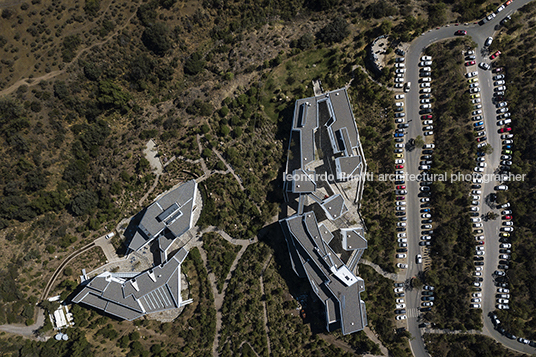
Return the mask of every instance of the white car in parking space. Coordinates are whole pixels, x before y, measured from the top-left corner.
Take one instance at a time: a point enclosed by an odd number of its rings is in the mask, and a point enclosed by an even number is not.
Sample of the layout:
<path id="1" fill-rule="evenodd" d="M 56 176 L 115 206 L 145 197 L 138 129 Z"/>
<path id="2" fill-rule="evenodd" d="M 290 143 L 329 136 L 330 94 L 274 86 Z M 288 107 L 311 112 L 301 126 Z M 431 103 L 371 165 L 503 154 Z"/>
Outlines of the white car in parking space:
<path id="1" fill-rule="evenodd" d="M 395 106 L 397 107 L 401 107 L 404 106 L 404 102 L 395 102 Z"/>
<path id="2" fill-rule="evenodd" d="M 421 106 L 420 104 L 420 109 L 427 109 L 431 108 L 431 105 L 429 104 L 422 104 Z"/>
<path id="3" fill-rule="evenodd" d="M 403 69 L 396 69 L 395 72 L 397 74 L 401 74 L 405 73 L 406 70 L 402 68 Z"/>
<path id="4" fill-rule="evenodd" d="M 478 293 L 472 293 L 472 297 L 482 297 L 482 294 L 477 292 Z"/>
<path id="5" fill-rule="evenodd" d="M 397 240 L 398 242 L 407 243 L 407 238 L 398 238 Z"/>
<path id="6" fill-rule="evenodd" d="M 396 204 L 398 206 L 405 206 L 406 204 L 406 202 L 404 201 L 397 201 Z"/>
<path id="7" fill-rule="evenodd" d="M 396 254 L 396 258 L 399 259 L 404 259 L 406 258 L 406 254 L 404 253 L 398 253 L 400 254 Z"/>
<path id="8" fill-rule="evenodd" d="M 471 302 L 475 302 L 477 303 L 482 302 L 482 299 L 480 298 L 473 298 L 472 297 Z"/>
<path id="9" fill-rule="evenodd" d="M 405 64 L 403 63 L 396 63 L 395 66 L 397 68 L 404 68 L 405 66 Z"/>
<path id="10" fill-rule="evenodd" d="M 484 170 L 480 167 L 475 167 L 474 170 L 476 172 L 483 172 Z"/>
<path id="11" fill-rule="evenodd" d="M 470 211 L 479 211 L 479 207 L 475 206 L 477 207 L 472 207 L 471 206 Z"/>
<path id="12" fill-rule="evenodd" d="M 396 309 L 403 309 L 407 306 L 406 305 L 405 303 L 399 303 L 401 304 L 396 304 Z"/>
<path id="13" fill-rule="evenodd" d="M 433 135 L 433 131 L 426 131 L 422 134 L 424 134 L 424 136 L 429 136 Z"/>
<path id="14" fill-rule="evenodd" d="M 432 65 L 432 61 L 421 61 L 419 64 L 420 68 L 421 67 L 431 66 Z"/>
<path id="15" fill-rule="evenodd" d="M 470 307 L 473 308 L 481 308 L 481 304 L 470 304 Z"/>
<path id="16" fill-rule="evenodd" d="M 402 233 L 397 233 L 397 238 L 406 238 L 407 236 L 405 232 L 400 232 Z"/>
<path id="17" fill-rule="evenodd" d="M 405 95 L 403 94 L 397 94 L 396 96 L 395 94 L 395 99 L 404 99 L 405 97 Z"/>
<path id="18" fill-rule="evenodd" d="M 419 91 L 422 93 L 429 93 L 431 92 L 431 88 L 424 88 Z"/>
<path id="19" fill-rule="evenodd" d="M 421 217 L 422 218 L 430 218 L 431 216 L 431 214 L 425 213 L 426 214 L 422 214 Z"/>
<path id="20" fill-rule="evenodd" d="M 431 56 L 427 56 L 425 55 L 421 57 L 421 61 L 431 61 L 432 59 L 432 57 Z"/>
<path id="21" fill-rule="evenodd" d="M 424 120 L 423 123 L 423 125 L 429 125 L 433 124 L 433 120 Z"/>
<path id="22" fill-rule="evenodd" d="M 427 197 L 423 197 L 425 198 L 421 198 L 420 201 L 421 202 L 428 202 L 431 200 Z"/>
<path id="23" fill-rule="evenodd" d="M 396 293 L 400 293 L 404 292 L 404 289 L 401 287 L 396 287 L 398 288 L 394 288 L 394 292 Z"/>
<path id="24" fill-rule="evenodd" d="M 420 83 L 420 88 L 427 88 L 431 87 L 430 83 Z"/>
<path id="25" fill-rule="evenodd" d="M 399 263 L 397 265 L 398 268 L 403 269 L 407 269 L 407 264 Z"/>
<path id="26" fill-rule="evenodd" d="M 398 77 L 398 74 L 397 77 L 393 80 L 397 83 L 403 83 L 404 81 L 405 80 L 401 77 Z"/>
<path id="27" fill-rule="evenodd" d="M 399 303 L 405 303 L 405 300 L 402 298 L 397 298 L 396 301 L 397 305 Z"/>
<path id="28" fill-rule="evenodd" d="M 398 315 L 394 318 L 396 318 L 396 320 L 403 320 L 407 319 L 407 316 L 405 315 Z"/>

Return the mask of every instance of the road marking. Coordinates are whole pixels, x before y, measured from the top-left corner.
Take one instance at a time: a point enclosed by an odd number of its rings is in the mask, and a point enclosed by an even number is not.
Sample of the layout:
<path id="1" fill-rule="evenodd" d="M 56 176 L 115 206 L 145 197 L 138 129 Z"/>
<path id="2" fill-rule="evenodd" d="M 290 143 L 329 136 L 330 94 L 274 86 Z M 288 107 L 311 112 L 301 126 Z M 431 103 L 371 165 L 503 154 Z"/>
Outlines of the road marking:
<path id="1" fill-rule="evenodd" d="M 418 317 L 419 313 L 419 309 L 417 308 L 409 308 L 411 309 L 407 309 L 407 314 L 408 318 L 414 318 Z"/>

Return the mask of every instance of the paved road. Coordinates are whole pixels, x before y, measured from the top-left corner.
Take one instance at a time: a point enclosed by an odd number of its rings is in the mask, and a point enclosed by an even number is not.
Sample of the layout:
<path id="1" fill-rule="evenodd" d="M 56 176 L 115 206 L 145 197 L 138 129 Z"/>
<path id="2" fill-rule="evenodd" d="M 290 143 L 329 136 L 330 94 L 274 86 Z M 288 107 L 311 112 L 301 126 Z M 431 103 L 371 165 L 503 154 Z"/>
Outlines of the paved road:
<path id="1" fill-rule="evenodd" d="M 454 32 L 459 29 L 465 29 L 481 49 L 487 37 L 494 35 L 495 28 L 504 17 L 511 14 L 531 0 L 517 0 L 509 6 L 495 18 L 482 26 L 476 24 L 455 26 L 447 26 L 426 32 L 411 43 L 406 56 L 406 81 L 412 82 L 412 88 L 406 95 L 406 119 L 410 126 L 407 131 L 406 140 L 422 135 L 422 127 L 419 113 L 418 63 L 422 54 L 426 47 L 435 42 L 455 37 Z M 536 353 L 535 349 L 522 345 L 499 334 L 494 328 L 486 314 L 494 309 L 495 288 L 490 277 L 497 265 L 498 249 L 497 236 L 500 220 L 486 222 L 484 228 L 487 239 L 486 245 L 487 249 L 485 266 L 484 297 L 484 333 L 510 348 L 529 353 Z M 419 253 L 426 257 L 418 243 L 420 239 L 420 204 L 418 196 L 419 188 L 419 182 L 406 180 L 406 185 L 408 192 L 406 199 L 407 204 L 408 266 L 406 273 L 406 280 L 416 275 L 423 269 L 422 265 L 416 263 L 415 256 Z M 483 109 L 488 133 L 488 141 L 495 149 L 494 153 L 487 158 L 488 166 L 485 173 L 492 173 L 499 163 L 501 143 L 496 127 L 494 107 L 491 102 L 493 90 L 490 72 L 479 70 L 480 80 L 482 88 Z M 418 309 L 420 305 L 420 291 L 416 289 L 406 289 L 406 300 L 407 310 L 415 312 L 408 315 L 408 329 L 414 338 L 409 343 L 415 357 L 428 356 L 418 324 Z M 411 152 L 405 152 L 405 168 L 408 174 L 419 174 L 418 169 L 421 151 L 416 149 Z M 493 190 L 494 182 L 483 186 L 483 193 L 486 197 Z M 483 59 L 482 54 L 477 50 L 477 64 Z M 490 207 L 481 207 L 481 211 L 487 212 Z M 427 138 L 426 143 L 432 143 L 431 139 Z"/>

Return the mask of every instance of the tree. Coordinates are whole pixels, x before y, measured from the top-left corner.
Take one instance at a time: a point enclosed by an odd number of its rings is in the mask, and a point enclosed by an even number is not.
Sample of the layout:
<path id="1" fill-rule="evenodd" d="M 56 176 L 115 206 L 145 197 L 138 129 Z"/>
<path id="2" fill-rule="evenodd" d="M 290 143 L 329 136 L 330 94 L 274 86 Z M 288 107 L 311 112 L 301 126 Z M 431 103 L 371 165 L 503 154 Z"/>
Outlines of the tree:
<path id="1" fill-rule="evenodd" d="M 84 10 L 87 15 L 92 17 L 96 17 L 98 12 L 100 9 L 100 1 L 98 0 L 86 0 L 85 3 Z"/>
<path id="2" fill-rule="evenodd" d="M 88 213 L 97 206 L 98 202 L 98 197 L 94 191 L 88 190 L 83 191 L 73 198 L 70 205 L 71 207 L 71 212 L 76 216 L 80 216 L 84 215 Z"/>
<path id="3" fill-rule="evenodd" d="M 110 107 L 114 107 L 118 109 L 126 109 L 127 105 L 131 98 L 130 94 L 127 92 L 123 92 L 121 87 L 109 80 L 99 81 L 99 95 L 97 99 L 99 103 L 103 104 L 105 106 Z"/>
<path id="4" fill-rule="evenodd" d="M 296 43 L 296 47 L 303 50 L 310 48 L 314 45 L 314 41 L 315 39 L 314 37 L 311 33 L 307 32 L 298 39 Z"/>
<path id="5" fill-rule="evenodd" d="M 169 30 L 165 23 L 156 23 L 146 28 L 142 35 L 142 41 L 146 47 L 156 54 L 162 56 L 171 49 L 172 45 L 171 41 L 169 37 Z"/>
<path id="6" fill-rule="evenodd" d="M 492 154 L 494 150 L 494 148 L 489 144 L 488 144 L 479 149 L 479 151 L 485 154 Z"/>
<path id="7" fill-rule="evenodd" d="M 195 52 L 185 61 L 184 66 L 184 72 L 187 74 L 191 75 L 195 75 L 201 72 L 204 68 L 206 64 L 201 53 L 197 52 Z"/>
<path id="8" fill-rule="evenodd" d="M 328 44 L 340 42 L 349 35 L 350 32 L 348 28 L 348 24 L 346 20 L 342 17 L 338 17 L 333 20 L 327 25 L 319 32 L 318 37 L 321 41 Z"/>
<path id="9" fill-rule="evenodd" d="M 422 136 L 420 135 L 418 135 L 415 139 L 415 146 L 419 148 L 422 148 L 424 145 L 424 141 Z"/>

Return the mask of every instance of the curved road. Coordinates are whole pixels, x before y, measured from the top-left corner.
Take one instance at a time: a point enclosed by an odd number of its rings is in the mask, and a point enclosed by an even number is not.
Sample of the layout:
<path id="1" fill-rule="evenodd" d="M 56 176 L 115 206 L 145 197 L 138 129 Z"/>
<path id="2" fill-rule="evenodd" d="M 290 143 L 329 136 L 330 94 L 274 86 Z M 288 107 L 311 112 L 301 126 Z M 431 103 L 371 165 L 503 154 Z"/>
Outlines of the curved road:
<path id="1" fill-rule="evenodd" d="M 477 58 L 476 63 L 483 61 L 489 62 L 486 54 L 482 54 L 480 50 L 488 37 L 494 34 L 495 28 L 503 18 L 525 5 L 531 0 L 516 0 L 492 20 L 481 26 L 477 24 L 455 26 L 449 25 L 426 32 L 414 40 L 407 51 L 406 58 L 406 81 L 412 82 L 412 88 L 406 95 L 406 120 L 410 125 L 407 131 L 406 138 L 414 138 L 423 134 L 419 112 L 418 63 L 426 47 L 435 42 L 455 37 L 454 32 L 459 29 L 465 29 L 472 38 L 479 46 L 476 51 Z M 486 237 L 486 259 L 484 269 L 483 304 L 484 334 L 494 339 L 509 348 L 526 353 L 536 353 L 536 349 L 507 338 L 496 331 L 487 314 L 495 309 L 495 288 L 491 276 L 498 263 L 498 230 L 501 224 L 499 219 L 484 223 L 484 229 Z M 427 256 L 419 245 L 421 217 L 420 218 L 419 183 L 415 181 L 405 180 L 408 193 L 406 197 L 407 204 L 408 266 L 406 273 L 406 280 L 416 276 L 423 268 L 423 264 L 416 264 L 415 258 L 417 254 L 422 254 L 426 262 Z M 487 131 L 488 143 L 494 147 L 494 152 L 486 157 L 488 165 L 484 174 L 492 173 L 499 164 L 501 144 L 500 136 L 497 132 L 495 108 L 491 101 L 493 92 L 492 75 L 490 71 L 479 70 L 483 110 Z M 409 341 L 414 356 L 419 357 L 428 356 L 423 339 L 417 316 L 421 304 L 420 297 L 420 290 L 408 288 L 406 292 L 406 300 L 408 315 L 408 330 L 414 338 Z M 405 166 L 408 174 L 419 174 L 418 168 L 421 153 L 420 149 L 405 152 Z M 483 201 L 494 190 L 495 182 L 483 185 Z M 481 212 L 486 213 L 491 208 L 482 203 Z M 426 139 L 425 143 L 431 143 L 431 139 Z"/>

